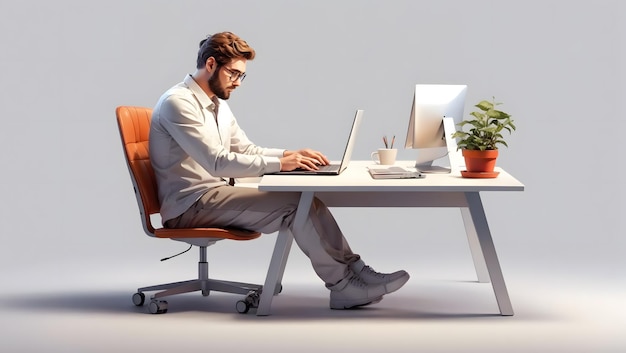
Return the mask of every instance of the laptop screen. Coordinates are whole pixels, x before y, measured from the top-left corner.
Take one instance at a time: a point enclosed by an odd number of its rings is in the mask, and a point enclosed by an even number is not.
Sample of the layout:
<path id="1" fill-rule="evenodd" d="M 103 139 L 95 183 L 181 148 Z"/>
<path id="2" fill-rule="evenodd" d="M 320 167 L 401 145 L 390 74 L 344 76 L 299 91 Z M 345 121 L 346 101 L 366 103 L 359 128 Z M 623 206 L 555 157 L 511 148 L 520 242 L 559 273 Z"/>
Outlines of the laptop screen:
<path id="1" fill-rule="evenodd" d="M 360 126 L 363 114 L 364 114 L 364 110 L 357 110 L 355 116 L 346 146 L 342 159 L 341 164 L 339 170 L 342 171 L 347 167 L 351 159 L 352 154 L 356 140 L 357 132 Z"/>

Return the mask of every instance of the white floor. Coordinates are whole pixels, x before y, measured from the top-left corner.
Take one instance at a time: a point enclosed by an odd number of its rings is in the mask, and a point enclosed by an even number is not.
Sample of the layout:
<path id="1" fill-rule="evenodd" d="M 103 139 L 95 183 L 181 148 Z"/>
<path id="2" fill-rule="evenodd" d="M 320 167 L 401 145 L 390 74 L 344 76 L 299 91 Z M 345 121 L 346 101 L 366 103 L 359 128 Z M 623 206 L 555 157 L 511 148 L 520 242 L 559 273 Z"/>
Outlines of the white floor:
<path id="1" fill-rule="evenodd" d="M 515 313 L 512 317 L 500 317 L 490 284 L 474 283 L 471 272 L 439 271 L 434 279 L 414 274 L 405 287 L 373 306 L 352 311 L 335 311 L 328 309 L 328 292 L 319 282 L 298 279 L 293 274 L 286 273 L 284 290 L 273 302 L 272 315 L 267 317 L 236 313 L 234 305 L 241 296 L 215 293 L 206 298 L 197 293 L 168 298 L 169 312 L 162 315 L 147 314 L 144 308 L 133 307 L 130 298 L 136 287 L 167 281 L 171 278 L 145 277 L 138 281 L 140 271 L 135 268 L 132 272 L 112 271 L 91 274 L 92 278 L 101 278 L 97 284 L 59 274 L 56 278 L 40 278 L 34 273 L 24 273 L 5 288 L 0 296 L 0 341 L 5 352 L 156 352 L 187 351 L 228 352 L 548 352 L 626 352 L 625 284 L 610 279 L 588 278 L 504 272 Z"/>

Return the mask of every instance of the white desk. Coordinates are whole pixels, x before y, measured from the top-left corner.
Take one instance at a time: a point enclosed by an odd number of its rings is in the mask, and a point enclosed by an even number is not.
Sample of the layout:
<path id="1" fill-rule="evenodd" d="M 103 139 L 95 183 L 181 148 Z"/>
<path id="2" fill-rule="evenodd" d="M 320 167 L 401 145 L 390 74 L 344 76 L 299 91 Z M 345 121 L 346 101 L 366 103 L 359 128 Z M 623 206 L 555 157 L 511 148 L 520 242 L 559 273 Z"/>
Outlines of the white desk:
<path id="1" fill-rule="evenodd" d="M 263 191 L 280 192 L 302 192 L 294 223 L 295 230 L 302 226 L 310 208 L 314 196 L 323 200 L 328 207 L 456 207 L 460 208 L 479 282 L 491 282 L 501 315 L 513 315 L 513 311 L 495 249 L 479 193 L 483 191 L 524 191 L 524 185 L 503 170 L 498 168 L 499 176 L 493 179 L 473 179 L 463 178 L 458 174 L 429 174 L 423 179 L 372 179 L 367 170 L 367 166 L 373 163 L 369 161 L 353 161 L 347 170 L 338 176 L 309 176 L 267 175 L 262 178 L 258 188 Z M 280 286 L 293 236 L 288 229 L 279 232 L 264 288 Z M 263 290 L 256 315 L 269 315 L 274 292 Z M 408 166 L 413 162 L 401 160 L 397 165 Z"/>

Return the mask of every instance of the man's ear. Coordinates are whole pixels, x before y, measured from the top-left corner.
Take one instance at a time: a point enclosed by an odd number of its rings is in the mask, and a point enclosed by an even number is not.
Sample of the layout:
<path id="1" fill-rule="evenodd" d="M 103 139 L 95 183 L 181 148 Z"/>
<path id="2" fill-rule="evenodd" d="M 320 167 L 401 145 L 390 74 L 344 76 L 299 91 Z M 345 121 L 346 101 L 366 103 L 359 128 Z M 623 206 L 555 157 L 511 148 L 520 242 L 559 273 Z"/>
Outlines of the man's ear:
<path id="1" fill-rule="evenodd" d="M 206 60 L 205 65 L 206 70 L 211 73 L 217 68 L 217 63 L 214 57 L 211 56 Z"/>

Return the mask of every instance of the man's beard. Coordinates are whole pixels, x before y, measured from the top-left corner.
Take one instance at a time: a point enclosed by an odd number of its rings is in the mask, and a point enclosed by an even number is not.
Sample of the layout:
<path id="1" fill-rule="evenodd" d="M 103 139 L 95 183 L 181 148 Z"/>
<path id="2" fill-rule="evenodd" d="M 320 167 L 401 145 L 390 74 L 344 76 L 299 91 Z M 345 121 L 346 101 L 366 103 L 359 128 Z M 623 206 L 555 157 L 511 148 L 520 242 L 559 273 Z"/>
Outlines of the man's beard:
<path id="1" fill-rule="evenodd" d="M 218 74 L 219 70 L 215 70 L 209 79 L 208 82 L 209 87 L 212 92 L 216 94 L 217 97 L 223 100 L 225 100 L 229 99 L 230 93 L 229 91 L 219 85 Z"/>

